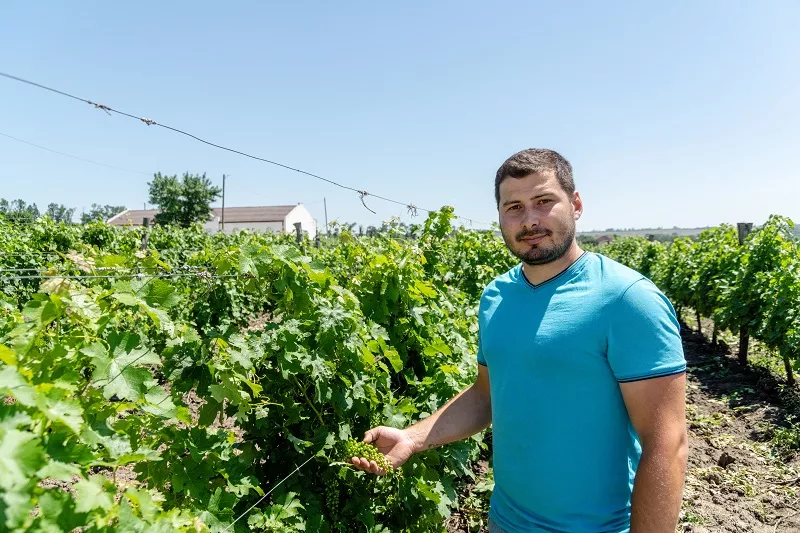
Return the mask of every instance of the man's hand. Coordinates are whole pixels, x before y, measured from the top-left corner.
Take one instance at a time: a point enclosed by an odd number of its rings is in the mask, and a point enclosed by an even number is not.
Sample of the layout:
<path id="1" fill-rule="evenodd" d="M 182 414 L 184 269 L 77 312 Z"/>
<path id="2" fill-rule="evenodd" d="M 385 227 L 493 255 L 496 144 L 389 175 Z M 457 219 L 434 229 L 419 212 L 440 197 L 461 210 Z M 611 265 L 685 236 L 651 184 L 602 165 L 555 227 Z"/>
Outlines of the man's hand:
<path id="1" fill-rule="evenodd" d="M 492 418 L 488 368 L 478 364 L 478 374 L 475 383 L 461 392 L 430 416 L 413 425 L 402 430 L 384 426 L 373 428 L 365 433 L 364 442 L 374 444 L 380 453 L 384 454 L 396 469 L 405 463 L 414 453 L 440 446 L 469 437 L 489 426 Z M 357 468 L 375 474 L 383 474 L 376 463 L 365 458 L 352 457 L 351 461 Z"/>
<path id="2" fill-rule="evenodd" d="M 379 426 L 366 432 L 363 441 L 367 443 L 371 443 L 375 445 L 380 453 L 384 454 L 396 469 L 403 464 L 415 453 L 417 446 L 410 436 L 404 430 L 383 426 Z M 361 457 L 351 457 L 351 463 L 361 470 L 369 472 L 373 474 L 382 475 L 386 473 L 378 467 L 375 461 L 369 461 L 365 458 Z"/>

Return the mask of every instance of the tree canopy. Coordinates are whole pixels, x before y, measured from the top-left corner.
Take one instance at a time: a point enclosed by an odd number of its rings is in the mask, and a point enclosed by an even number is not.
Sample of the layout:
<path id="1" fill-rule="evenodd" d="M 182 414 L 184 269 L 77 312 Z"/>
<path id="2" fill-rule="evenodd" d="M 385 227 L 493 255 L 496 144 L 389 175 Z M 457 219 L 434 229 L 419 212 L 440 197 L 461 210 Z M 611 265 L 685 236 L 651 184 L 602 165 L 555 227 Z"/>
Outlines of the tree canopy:
<path id="1" fill-rule="evenodd" d="M 207 222 L 210 218 L 211 203 L 221 195 L 221 188 L 214 186 L 205 174 L 199 175 L 192 175 L 187 172 L 180 179 L 177 175 L 169 176 L 163 175 L 159 172 L 154 175 L 153 181 L 148 183 L 149 187 L 150 203 L 157 206 L 160 211 L 155 217 L 155 223 L 163 225 L 176 225 L 182 227 L 188 227 L 197 222 Z"/>

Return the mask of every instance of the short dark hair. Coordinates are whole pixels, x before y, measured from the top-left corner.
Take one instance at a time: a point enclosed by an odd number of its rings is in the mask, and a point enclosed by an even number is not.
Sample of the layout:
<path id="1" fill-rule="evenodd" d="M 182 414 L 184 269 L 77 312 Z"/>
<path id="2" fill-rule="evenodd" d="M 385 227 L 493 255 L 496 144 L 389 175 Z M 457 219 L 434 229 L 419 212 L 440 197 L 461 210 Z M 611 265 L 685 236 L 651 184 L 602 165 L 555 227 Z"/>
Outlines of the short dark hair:
<path id="1" fill-rule="evenodd" d="M 510 157 L 501 165 L 496 174 L 495 183 L 495 196 L 498 206 L 500 197 L 499 190 L 500 185 L 507 177 L 522 178 L 532 173 L 550 171 L 554 173 L 562 189 L 570 196 L 575 192 L 575 188 L 571 164 L 565 158 L 555 151 L 547 149 L 537 149 L 531 148 L 518 152 Z"/>

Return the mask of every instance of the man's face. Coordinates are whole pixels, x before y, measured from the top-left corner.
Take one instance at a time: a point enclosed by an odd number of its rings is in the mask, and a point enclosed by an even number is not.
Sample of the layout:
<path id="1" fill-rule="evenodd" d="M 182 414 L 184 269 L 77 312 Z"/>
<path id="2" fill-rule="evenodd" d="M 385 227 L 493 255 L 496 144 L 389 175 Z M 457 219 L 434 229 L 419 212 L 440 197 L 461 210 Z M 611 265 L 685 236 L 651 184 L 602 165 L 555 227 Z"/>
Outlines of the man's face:
<path id="1" fill-rule="evenodd" d="M 530 265 L 539 265 L 548 263 L 560 258 L 568 251 L 575 237 L 575 222 L 582 212 L 581 198 L 577 192 L 570 198 L 561 187 L 554 172 L 531 173 L 523 178 L 507 178 L 500 183 L 499 221 L 504 241 L 511 252 L 522 261 Z"/>

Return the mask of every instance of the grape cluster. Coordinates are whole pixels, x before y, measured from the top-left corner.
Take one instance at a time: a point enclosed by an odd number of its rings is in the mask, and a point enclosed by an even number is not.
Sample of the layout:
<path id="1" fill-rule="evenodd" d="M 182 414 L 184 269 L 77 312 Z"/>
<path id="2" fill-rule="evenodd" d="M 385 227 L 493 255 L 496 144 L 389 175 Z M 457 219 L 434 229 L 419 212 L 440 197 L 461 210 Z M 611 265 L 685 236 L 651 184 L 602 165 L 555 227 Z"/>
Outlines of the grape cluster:
<path id="1" fill-rule="evenodd" d="M 332 516 L 338 516 L 340 500 L 340 483 L 338 477 L 331 477 L 325 481 L 325 498 L 326 506 Z"/>
<path id="2" fill-rule="evenodd" d="M 364 458 L 369 461 L 373 461 L 386 473 L 391 473 L 394 469 L 392 464 L 385 455 L 378 451 L 376 447 L 369 443 L 365 443 L 351 438 L 347 442 L 345 448 L 345 454 L 346 458 L 357 457 Z"/>

